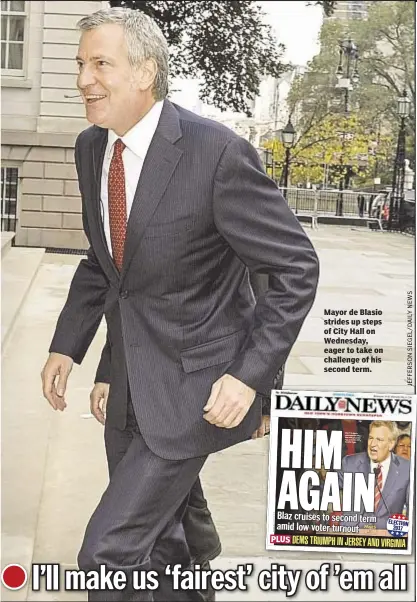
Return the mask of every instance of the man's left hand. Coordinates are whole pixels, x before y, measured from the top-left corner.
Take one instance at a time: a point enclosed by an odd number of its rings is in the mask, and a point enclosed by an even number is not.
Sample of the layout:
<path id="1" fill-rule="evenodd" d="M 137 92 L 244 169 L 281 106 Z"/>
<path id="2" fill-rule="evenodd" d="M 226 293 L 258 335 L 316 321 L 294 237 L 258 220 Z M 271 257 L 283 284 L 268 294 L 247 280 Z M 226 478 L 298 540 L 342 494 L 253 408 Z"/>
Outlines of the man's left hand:
<path id="1" fill-rule="evenodd" d="M 108 383 L 103 383 L 99 382 L 95 384 L 95 385 L 90 394 L 90 409 L 93 416 L 103 425 L 105 424 L 107 401 L 108 401 L 110 386 Z"/>
<path id="2" fill-rule="evenodd" d="M 210 396 L 204 408 L 205 413 L 204 418 L 210 423 L 219 427 L 226 428 L 234 428 L 240 424 L 249 410 L 256 396 L 256 391 L 229 374 L 226 374 L 213 384 Z"/>

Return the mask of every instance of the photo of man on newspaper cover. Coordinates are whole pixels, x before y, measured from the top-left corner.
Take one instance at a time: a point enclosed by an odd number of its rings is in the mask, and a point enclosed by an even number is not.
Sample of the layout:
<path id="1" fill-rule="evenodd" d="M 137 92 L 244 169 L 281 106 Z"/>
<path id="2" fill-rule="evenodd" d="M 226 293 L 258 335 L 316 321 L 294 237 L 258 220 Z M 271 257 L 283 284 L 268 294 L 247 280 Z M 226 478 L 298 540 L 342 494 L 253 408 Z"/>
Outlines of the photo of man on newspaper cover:
<path id="1" fill-rule="evenodd" d="M 410 554 L 413 511 L 413 453 L 415 403 L 411 397 L 397 395 L 346 394 L 311 392 L 296 392 L 274 391 L 272 398 L 268 523 L 267 548 L 272 549 L 298 547 L 370 552 L 377 550 L 392 554 Z M 402 456 L 395 452 L 403 441 L 410 442 L 409 458 Z"/>
<path id="2" fill-rule="evenodd" d="M 366 451 L 351 455 L 347 455 L 343 458 L 340 479 L 341 488 L 343 486 L 344 474 L 359 473 L 366 475 L 373 473 L 375 477 L 374 508 L 372 512 L 368 513 L 361 507 L 361 513 L 357 515 L 357 523 L 361 528 L 368 529 L 374 528 L 381 531 L 380 535 L 386 535 L 387 520 L 391 514 L 403 514 L 407 515 L 409 499 L 410 475 L 410 461 L 397 455 L 393 451 L 399 435 L 396 423 L 392 421 L 380 421 L 376 420 L 370 424 Z M 376 523 L 372 519 L 376 519 Z"/>

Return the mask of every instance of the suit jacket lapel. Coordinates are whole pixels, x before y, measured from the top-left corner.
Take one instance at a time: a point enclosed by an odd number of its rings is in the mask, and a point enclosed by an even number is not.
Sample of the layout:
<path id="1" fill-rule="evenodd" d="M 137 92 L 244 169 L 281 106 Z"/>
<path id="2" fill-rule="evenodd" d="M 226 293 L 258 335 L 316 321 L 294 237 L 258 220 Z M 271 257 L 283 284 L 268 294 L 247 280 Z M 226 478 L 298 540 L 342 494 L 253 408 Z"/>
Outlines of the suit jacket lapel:
<path id="1" fill-rule="evenodd" d="M 362 465 L 363 464 L 365 472 L 368 473 L 372 473 L 370 461 L 368 456 L 366 454 L 366 457 L 363 457 L 361 461 Z"/>
<path id="2" fill-rule="evenodd" d="M 366 454 L 361 456 L 360 463 L 357 472 L 362 473 L 367 477 L 368 473 L 372 473 L 370 461 L 368 456 L 367 453 Z M 365 511 L 364 504 L 362 500 L 361 505 L 361 512 L 364 513 Z M 375 482 L 375 488 L 376 486 L 376 480 Z"/>
<path id="3" fill-rule="evenodd" d="M 395 483 L 399 475 L 399 466 L 395 456 L 391 453 L 391 459 L 390 466 L 388 472 L 382 492 L 387 505 L 389 505 L 387 499 L 390 496 L 391 492 L 395 492 Z"/>
<path id="4" fill-rule="evenodd" d="M 148 224 L 162 197 L 182 155 L 182 151 L 173 144 L 182 137 L 178 114 L 175 108 L 169 101 L 165 100 L 158 126 L 146 156 L 141 172 L 128 222 L 121 279 L 123 279 L 129 267 L 131 260 Z"/>
<path id="5" fill-rule="evenodd" d="M 92 142 L 92 150 L 93 172 L 91 198 L 92 202 L 90 207 L 92 218 L 91 222 L 95 228 L 96 232 L 96 239 L 97 243 L 94 250 L 101 264 L 111 279 L 119 278 L 119 273 L 109 252 L 104 232 L 104 226 L 101 211 L 101 181 L 104 157 L 107 143 L 108 134 L 108 130 L 97 127 L 95 129 L 95 135 Z"/>

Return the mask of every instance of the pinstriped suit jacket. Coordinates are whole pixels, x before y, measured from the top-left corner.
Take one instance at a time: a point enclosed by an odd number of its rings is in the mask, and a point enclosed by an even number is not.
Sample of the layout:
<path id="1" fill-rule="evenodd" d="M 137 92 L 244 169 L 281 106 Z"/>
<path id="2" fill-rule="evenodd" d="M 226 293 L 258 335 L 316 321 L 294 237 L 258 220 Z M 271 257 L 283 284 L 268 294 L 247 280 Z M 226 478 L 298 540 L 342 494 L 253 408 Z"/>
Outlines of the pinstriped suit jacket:
<path id="1" fill-rule="evenodd" d="M 203 409 L 214 381 L 227 372 L 262 394 L 268 395 L 275 376 L 287 358 L 314 300 L 318 278 L 318 260 L 312 245 L 272 180 L 266 176 L 256 150 L 246 141 L 227 128 L 182 109 L 166 100 L 157 129 L 144 163 L 128 223 L 123 270 L 118 273 L 108 252 L 101 221 L 99 203 L 101 170 L 108 132 L 94 125 L 81 133 L 77 139 L 75 153 L 83 206 L 84 228 L 90 244 L 87 259 L 82 260 L 74 276 L 66 303 L 60 315 L 50 349 L 70 356 L 80 364 L 105 314 L 111 354 L 104 354 L 96 380 L 110 380 L 107 421 L 120 422 L 117 407 L 126 396 L 127 379 L 141 432 L 149 447 L 164 458 L 178 459 L 208 454 L 247 439 L 260 424 L 261 402 L 259 395 L 242 423 L 234 429 L 221 429 L 203 420 Z M 268 275 L 270 287 L 256 302 L 249 281 L 249 270 Z"/>
<path id="2" fill-rule="evenodd" d="M 376 529 L 387 529 L 387 521 L 390 515 L 395 514 L 402 514 L 405 505 L 408 510 L 409 502 L 410 476 L 410 462 L 407 460 L 391 452 L 391 460 L 388 472 L 376 512 L 366 513 L 362 501 L 359 512 L 349 512 L 345 513 L 356 517 L 357 521 L 351 520 L 348 525 L 354 525 L 359 524 L 361 528 L 370 526 Z M 372 473 L 370 460 L 367 452 L 362 452 L 357 454 L 347 455 L 342 459 L 342 467 L 339 473 L 339 482 L 341 487 L 343 487 L 343 475 L 346 473 L 361 473 L 365 475 L 366 479 Z M 359 521 L 361 516 L 374 516 L 376 519 L 376 523 L 363 522 Z"/>

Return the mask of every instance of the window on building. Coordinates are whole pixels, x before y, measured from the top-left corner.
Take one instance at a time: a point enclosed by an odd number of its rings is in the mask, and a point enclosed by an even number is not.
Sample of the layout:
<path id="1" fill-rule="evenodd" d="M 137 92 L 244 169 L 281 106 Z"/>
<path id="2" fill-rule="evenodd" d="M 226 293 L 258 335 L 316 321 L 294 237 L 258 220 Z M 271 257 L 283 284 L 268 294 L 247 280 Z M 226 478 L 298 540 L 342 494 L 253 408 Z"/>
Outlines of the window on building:
<path id="1" fill-rule="evenodd" d="M 18 183 L 19 179 L 19 171 L 17 167 L 1 167 L 1 231 L 16 231 L 17 217 Z"/>
<path id="2" fill-rule="evenodd" d="M 14 75 L 19 75 L 23 74 L 24 62 L 24 48 L 26 33 L 26 23 L 27 19 L 26 6 L 28 3 L 22 0 L 1 0 L 1 68 L 3 73 Z"/>

